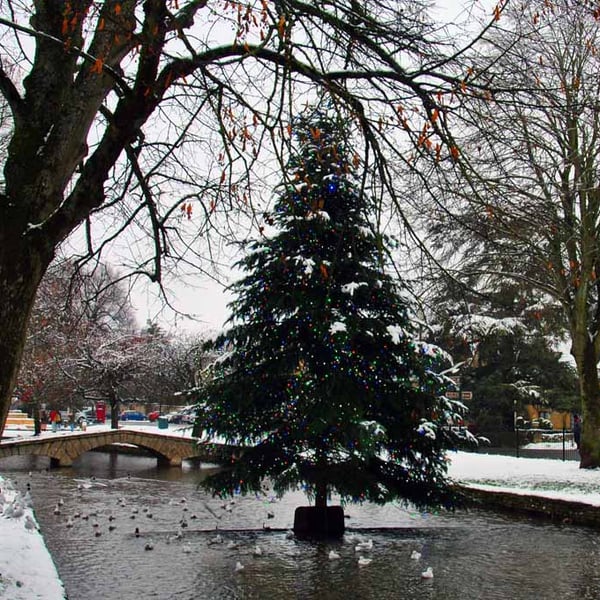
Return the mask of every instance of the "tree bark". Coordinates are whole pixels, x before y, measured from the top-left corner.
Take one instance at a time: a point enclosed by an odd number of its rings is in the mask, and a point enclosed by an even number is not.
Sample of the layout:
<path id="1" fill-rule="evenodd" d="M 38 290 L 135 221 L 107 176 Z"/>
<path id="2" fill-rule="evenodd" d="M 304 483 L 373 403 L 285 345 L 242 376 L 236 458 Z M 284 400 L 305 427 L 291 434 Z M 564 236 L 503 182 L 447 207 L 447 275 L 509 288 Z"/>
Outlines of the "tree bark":
<path id="1" fill-rule="evenodd" d="M 2 328 L 0 335 L 0 436 L 3 431 L 14 391 L 26 338 L 27 325 L 40 281 L 53 256 L 51 251 L 43 252 L 35 249 L 15 236 L 0 236 L 0 299 L 0 321 Z"/>
<path id="2" fill-rule="evenodd" d="M 327 484 L 321 481 L 317 483 L 316 487 L 315 504 L 316 507 L 325 508 L 327 507 Z"/>
<path id="3" fill-rule="evenodd" d="M 118 395 L 114 389 L 111 389 L 109 396 L 109 403 L 111 410 L 111 429 L 118 429 L 119 411 L 119 399 Z"/>
<path id="4" fill-rule="evenodd" d="M 581 341 L 582 350 L 574 354 L 580 382 L 580 391 L 582 402 L 582 430 L 580 450 L 580 468 L 595 468 L 600 466 L 600 390 L 598 372 L 598 355 L 594 342 L 585 335 L 585 341 Z"/>

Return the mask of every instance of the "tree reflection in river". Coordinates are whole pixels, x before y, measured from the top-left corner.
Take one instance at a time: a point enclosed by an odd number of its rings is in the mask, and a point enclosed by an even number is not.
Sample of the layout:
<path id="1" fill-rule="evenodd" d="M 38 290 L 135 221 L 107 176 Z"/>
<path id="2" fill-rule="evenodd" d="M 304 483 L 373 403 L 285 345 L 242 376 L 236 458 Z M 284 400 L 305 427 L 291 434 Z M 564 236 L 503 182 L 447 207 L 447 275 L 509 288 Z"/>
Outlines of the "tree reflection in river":
<path id="1" fill-rule="evenodd" d="M 46 459 L 23 457 L 2 460 L 0 471 L 21 485 L 30 481 L 38 520 L 71 600 L 214 599 L 316 600 L 359 599 L 491 600 L 590 599 L 600 597 L 600 551 L 594 530 L 509 519 L 486 513 L 422 514 L 397 506 L 348 506 L 347 534 L 342 541 L 311 543 L 288 539 L 286 532 L 293 522 L 293 508 L 306 502 L 300 493 L 287 495 L 280 501 L 270 496 L 235 498 L 230 502 L 211 497 L 197 488 L 204 471 L 190 462 L 182 468 L 157 468 L 155 458 L 87 452 L 70 468 L 48 471 Z M 373 539 L 372 551 L 355 552 L 357 540 Z M 425 581 L 419 574 L 431 565 L 435 578 Z M 358 567 L 359 554 L 373 558 L 369 566 Z M 53 513 L 59 498 L 64 499 L 60 516 Z M 413 549 L 423 554 L 419 560 L 410 559 Z M 333 548 L 341 559 L 327 558 Z M 253 554 L 257 544 L 262 550 L 260 557 Z M 66 527 L 67 518 L 73 519 L 73 527 Z M 143 549 L 152 540 L 153 550 Z M 245 569 L 235 571 L 238 561 Z"/>

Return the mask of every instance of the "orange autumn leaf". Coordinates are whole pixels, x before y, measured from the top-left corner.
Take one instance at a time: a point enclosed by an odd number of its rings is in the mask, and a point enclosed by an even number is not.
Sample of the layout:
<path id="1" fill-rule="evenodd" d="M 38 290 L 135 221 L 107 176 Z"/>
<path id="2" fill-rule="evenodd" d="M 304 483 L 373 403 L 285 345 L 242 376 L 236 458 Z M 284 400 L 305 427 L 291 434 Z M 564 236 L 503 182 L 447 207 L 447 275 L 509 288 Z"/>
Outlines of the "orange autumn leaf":
<path id="1" fill-rule="evenodd" d="M 223 170 L 221 175 L 220 182 L 222 185 L 224 182 L 226 177 L 226 173 L 225 170 Z"/>
<path id="2" fill-rule="evenodd" d="M 326 279 L 329 277 L 327 268 L 325 264 L 321 263 L 320 267 L 320 271 L 324 279 Z"/>
<path id="3" fill-rule="evenodd" d="M 450 149 L 450 153 L 452 157 L 454 160 L 458 160 L 459 156 L 459 149 L 455 146 L 451 146 Z"/>
<path id="4" fill-rule="evenodd" d="M 121 14 L 122 8 L 120 4 L 116 4 L 114 8 L 114 12 L 117 16 Z"/>
<path id="5" fill-rule="evenodd" d="M 292 132 L 292 125 L 290 124 L 288 124 L 286 128 L 287 133 L 291 136 Z"/>
<path id="6" fill-rule="evenodd" d="M 278 31 L 280 36 L 282 37 L 284 36 L 286 20 L 285 22 L 285 16 L 281 14 L 278 24 Z"/>
<path id="7" fill-rule="evenodd" d="M 499 22 L 501 14 L 501 10 L 500 5 L 496 5 L 494 9 L 494 20 Z"/>
<path id="8" fill-rule="evenodd" d="M 321 136 L 321 132 L 319 128 L 311 128 L 310 131 L 312 136 L 315 141 L 317 141 L 319 140 Z"/>
<path id="9" fill-rule="evenodd" d="M 91 72 L 98 73 L 98 74 L 102 73 L 103 67 L 103 61 L 101 58 L 97 58 L 94 63 L 90 70 Z"/>
<path id="10" fill-rule="evenodd" d="M 434 123 L 437 121 L 439 114 L 439 112 L 437 108 L 434 108 L 431 114 L 431 122 Z"/>
<path id="11" fill-rule="evenodd" d="M 104 18 L 100 18 L 98 22 L 98 31 L 103 31 L 105 27 L 105 20 Z"/>

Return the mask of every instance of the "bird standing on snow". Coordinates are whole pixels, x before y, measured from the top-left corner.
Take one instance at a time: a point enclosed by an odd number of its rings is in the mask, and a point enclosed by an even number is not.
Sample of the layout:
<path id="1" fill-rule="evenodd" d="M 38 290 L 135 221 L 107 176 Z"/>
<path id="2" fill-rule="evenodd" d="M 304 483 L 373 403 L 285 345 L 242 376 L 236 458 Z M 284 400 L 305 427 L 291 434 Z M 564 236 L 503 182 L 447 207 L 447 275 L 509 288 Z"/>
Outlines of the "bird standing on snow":
<path id="1" fill-rule="evenodd" d="M 13 510 L 12 517 L 15 518 L 19 518 L 23 516 L 24 514 L 24 508 L 22 504 L 17 502 L 13 502 Z"/>
<path id="2" fill-rule="evenodd" d="M 33 519 L 30 515 L 26 515 L 25 518 L 24 526 L 26 530 L 31 531 L 37 530 L 37 525 Z"/>

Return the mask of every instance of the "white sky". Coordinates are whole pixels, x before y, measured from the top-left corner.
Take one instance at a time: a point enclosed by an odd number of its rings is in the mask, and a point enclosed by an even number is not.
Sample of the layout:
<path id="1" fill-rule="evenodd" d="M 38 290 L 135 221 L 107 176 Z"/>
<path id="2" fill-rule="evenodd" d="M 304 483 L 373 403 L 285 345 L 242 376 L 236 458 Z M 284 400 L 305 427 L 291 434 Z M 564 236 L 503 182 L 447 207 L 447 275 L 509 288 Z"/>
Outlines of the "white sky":
<path id="1" fill-rule="evenodd" d="M 132 300 L 137 311 L 138 321 L 141 327 L 149 320 L 157 322 L 165 329 L 174 333 L 178 331 L 187 332 L 212 332 L 219 331 L 230 314 L 226 305 L 233 298 L 224 290 L 224 286 L 236 280 L 234 276 L 227 277 L 226 271 L 219 275 L 220 284 L 204 276 L 189 278 L 187 282 L 169 280 L 168 289 L 171 294 L 174 306 L 182 313 L 190 315 L 193 319 L 187 318 L 164 308 L 163 302 L 158 298 L 156 286 L 140 285 L 133 290 Z M 475 28 L 478 19 L 491 17 L 492 11 L 496 3 L 494 0 L 438 0 L 434 9 L 430 16 L 440 22 L 456 22 L 469 24 Z"/>

